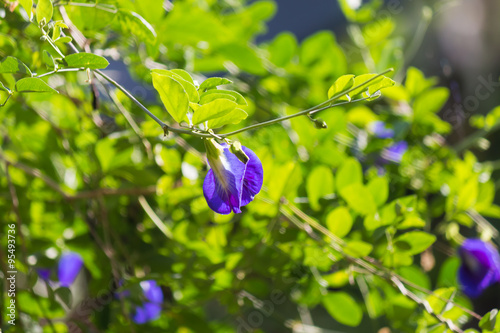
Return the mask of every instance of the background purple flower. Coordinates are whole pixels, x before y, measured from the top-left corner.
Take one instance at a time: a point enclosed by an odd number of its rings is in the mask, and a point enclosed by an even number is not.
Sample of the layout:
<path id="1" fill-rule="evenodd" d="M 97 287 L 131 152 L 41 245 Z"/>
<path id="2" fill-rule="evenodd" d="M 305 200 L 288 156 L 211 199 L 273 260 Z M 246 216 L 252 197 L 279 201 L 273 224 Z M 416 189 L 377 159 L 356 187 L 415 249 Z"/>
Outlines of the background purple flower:
<path id="1" fill-rule="evenodd" d="M 478 239 L 467 239 L 458 250 L 462 263 L 458 272 L 458 280 L 464 293 L 471 298 L 475 298 L 481 295 L 484 290 L 495 283 L 500 281 L 500 256 L 497 250 L 490 244 Z"/>
<path id="2" fill-rule="evenodd" d="M 82 257 L 78 254 L 73 252 L 70 252 L 63 254 L 59 260 L 57 273 L 61 286 L 65 287 L 69 287 L 73 283 L 80 271 L 83 265 L 83 261 Z"/>
<path id="3" fill-rule="evenodd" d="M 262 187 L 263 179 L 263 168 L 259 159 L 255 153 L 242 145 L 243 150 L 250 160 L 245 164 L 239 160 L 236 155 L 232 154 L 226 144 L 219 145 L 214 140 L 206 141 L 208 160 L 211 167 L 205 178 L 203 186 L 203 190 L 205 198 L 210 208 L 214 211 L 220 214 L 228 214 L 232 211 L 235 213 L 241 213 L 241 207 L 246 205 L 251 202 Z"/>
<path id="4" fill-rule="evenodd" d="M 369 129 L 374 135 L 376 137 L 384 139 L 394 137 L 394 130 L 392 129 L 387 128 L 385 123 L 382 121 L 375 121 L 373 122 L 372 122 L 368 125 Z"/>
<path id="5" fill-rule="evenodd" d="M 137 306 L 134 311 L 132 318 L 133 321 L 138 324 L 143 324 L 150 321 L 157 319 L 160 315 L 162 307 L 163 299 L 163 293 L 161 289 L 154 280 L 147 280 L 140 283 L 142 289 L 145 297 L 147 301 L 142 304 L 141 306 Z"/>
<path id="6" fill-rule="evenodd" d="M 388 147 L 383 150 L 381 155 L 382 159 L 389 162 L 400 163 L 405 152 L 407 151 L 408 147 L 408 143 L 405 141 L 399 141 Z"/>

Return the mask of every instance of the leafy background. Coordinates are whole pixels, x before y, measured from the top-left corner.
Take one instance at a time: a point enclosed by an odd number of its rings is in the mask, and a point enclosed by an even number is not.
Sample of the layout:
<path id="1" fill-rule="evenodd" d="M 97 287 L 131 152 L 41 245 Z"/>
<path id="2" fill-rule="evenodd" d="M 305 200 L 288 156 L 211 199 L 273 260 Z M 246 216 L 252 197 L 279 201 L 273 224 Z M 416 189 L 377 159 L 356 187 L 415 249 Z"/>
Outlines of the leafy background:
<path id="1" fill-rule="evenodd" d="M 51 73 L 59 55 L 43 37 L 38 22 L 48 14 L 35 9 L 30 23 L 30 1 L 4 1 L 0 13 L 0 89 L 0 104 L 8 98 L 0 113 L 0 220 L 17 224 L 17 294 L 18 324 L 14 327 L 1 320 L 5 332 L 120 332 L 124 331 L 173 332 L 311 332 L 315 326 L 320 332 L 442 332 L 477 327 L 478 321 L 463 308 L 473 309 L 481 315 L 500 305 L 495 290 L 473 303 L 462 294 L 455 278 L 459 262 L 453 251 L 468 236 L 497 241 L 500 207 L 495 204 L 497 157 L 487 138 L 497 127 L 498 62 L 489 55 L 499 45 L 480 38 L 493 25 L 480 25 L 493 11 L 485 1 L 473 8 L 441 1 L 366 2 L 355 11 L 352 1 L 338 0 L 347 25 L 301 38 L 287 32 L 263 39 L 267 22 L 286 5 L 267 1 L 208 1 L 111 0 L 107 1 L 53 2 L 53 21 L 63 20 L 69 29 L 57 25 L 79 50 L 105 57 L 112 64 L 104 71 L 125 87 L 163 121 L 174 126 L 152 84 L 151 69 L 186 69 L 199 84 L 208 76 L 225 76 L 234 82 L 226 87 L 244 95 L 249 105 L 243 107 L 248 117 L 239 124 L 225 126 L 220 133 L 233 131 L 251 124 L 291 114 L 326 101 L 329 87 L 343 74 L 379 73 L 392 67 L 396 86 L 382 90 L 383 98 L 372 102 L 345 104 L 319 114 L 329 127 L 319 130 L 306 116 L 235 136 L 261 158 L 265 172 L 263 190 L 242 214 L 225 216 L 214 214 L 205 203 L 201 187 L 207 167 L 201 138 L 174 132 L 165 138 L 162 128 L 119 90 L 91 70 Z M 69 250 L 81 254 L 85 268 L 70 289 L 51 287 L 38 277 L 37 269 L 55 267 L 60 254 Z M 165 296 L 161 318 L 142 326 L 130 321 L 131 308 L 141 300 L 139 281 L 153 279 L 161 285 Z M 401 161 L 383 162 L 381 156 L 388 147 L 404 139 L 410 146 Z M 395 138 L 377 139 L 369 125 L 379 119 L 395 130 Z M 58 90 L 57 94 L 23 92 L 22 80 L 49 72 L 26 90 Z M 51 36 L 64 56 L 74 53 L 65 36 Z M 60 67 L 106 68 L 97 58 L 86 64 L 59 63 Z M 6 268 L 7 226 L 2 227 L 2 268 Z M 477 90 L 490 75 L 497 86 L 478 96 Z M 27 66 L 5 63 L 10 55 Z M 130 298 L 114 297 L 123 290 L 131 290 Z M 480 101 L 475 108 L 469 107 L 470 95 Z M 461 15 L 467 17 L 450 25 L 444 24 Z M 2 297 L 2 312 L 9 298 Z M 35 7 L 51 5 L 39 0 Z"/>

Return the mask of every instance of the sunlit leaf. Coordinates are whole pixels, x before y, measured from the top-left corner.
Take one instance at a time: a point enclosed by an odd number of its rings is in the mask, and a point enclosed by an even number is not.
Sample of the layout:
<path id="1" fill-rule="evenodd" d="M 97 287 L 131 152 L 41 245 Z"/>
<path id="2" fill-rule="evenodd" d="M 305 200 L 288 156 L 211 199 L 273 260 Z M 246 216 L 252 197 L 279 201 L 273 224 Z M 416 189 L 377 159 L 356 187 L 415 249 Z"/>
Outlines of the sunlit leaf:
<path id="1" fill-rule="evenodd" d="M 25 92 L 23 93 L 32 92 L 44 92 L 57 93 L 57 91 L 49 86 L 49 85 L 42 80 L 38 78 L 25 78 L 16 82 L 16 83 L 15 87 L 17 92 Z"/>
<path id="2" fill-rule="evenodd" d="M 323 304 L 326 309 L 331 316 L 337 321 L 342 324 L 350 326 L 355 327 L 359 325 L 363 317 L 363 313 L 360 307 L 352 297 L 348 294 L 344 292 L 331 292 L 323 297 Z"/>
<path id="3" fill-rule="evenodd" d="M 53 8 L 52 1 L 50 0 L 39 0 L 37 4 L 36 10 L 36 14 L 37 22 L 40 24 L 44 19 L 45 25 L 49 23 L 53 15 Z"/>
<path id="4" fill-rule="evenodd" d="M 153 72 L 152 75 L 153 85 L 160 95 L 160 97 L 165 107 L 169 113 L 178 123 L 182 122 L 188 111 L 189 103 L 189 98 L 181 83 L 167 75 L 163 75 Z"/>
<path id="5" fill-rule="evenodd" d="M 192 121 L 193 121 L 193 124 L 198 124 L 208 120 L 214 119 L 228 114 L 232 111 L 237 107 L 237 103 L 226 99 L 218 99 L 206 104 L 205 104 L 198 108 L 194 113 Z"/>
<path id="6" fill-rule="evenodd" d="M 64 60 L 67 66 L 73 68 L 80 68 L 80 67 L 92 69 L 102 69 L 108 67 L 109 63 L 105 58 L 91 53 L 74 53 L 76 54 L 71 54 L 65 57 Z"/>

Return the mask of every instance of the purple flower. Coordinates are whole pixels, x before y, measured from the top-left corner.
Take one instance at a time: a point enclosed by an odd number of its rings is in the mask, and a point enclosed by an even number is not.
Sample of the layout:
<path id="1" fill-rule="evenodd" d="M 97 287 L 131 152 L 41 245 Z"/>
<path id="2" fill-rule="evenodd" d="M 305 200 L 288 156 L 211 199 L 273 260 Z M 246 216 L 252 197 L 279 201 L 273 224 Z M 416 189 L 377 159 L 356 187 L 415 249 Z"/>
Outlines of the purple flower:
<path id="1" fill-rule="evenodd" d="M 81 268 L 83 265 L 83 260 L 79 254 L 72 252 L 64 253 L 59 260 L 57 273 L 61 286 L 65 287 L 69 287 L 74 281 L 79 273 Z"/>
<path id="2" fill-rule="evenodd" d="M 374 135 L 375 137 L 383 139 L 390 138 L 394 137 L 394 130 L 386 127 L 384 122 L 382 121 L 375 121 L 373 122 L 372 122 L 368 125 L 369 129 Z"/>
<path id="3" fill-rule="evenodd" d="M 249 149 L 243 146 L 240 147 L 248 159 L 247 163 L 243 163 L 240 159 L 245 159 L 240 155 L 239 157 L 231 152 L 227 144 L 219 144 L 213 139 L 205 140 L 205 144 L 207 151 L 207 157 L 211 168 L 206 175 L 203 186 L 203 190 L 205 198 L 210 208 L 214 211 L 220 214 L 241 213 L 241 207 L 250 203 L 259 192 L 262 186 L 263 180 L 263 168 L 259 159 L 255 153 Z"/>
<path id="4" fill-rule="evenodd" d="M 163 300 L 163 293 L 161 289 L 154 280 L 147 280 L 140 283 L 142 289 L 145 297 L 147 301 L 142 304 L 141 306 L 137 306 L 134 311 L 132 318 L 133 321 L 138 324 L 143 324 L 150 321 L 154 320 L 158 318 L 161 312 Z"/>
<path id="5" fill-rule="evenodd" d="M 37 268 L 36 270 L 39 276 L 44 280 L 48 281 L 50 278 L 51 273 L 51 269 L 49 268 Z"/>
<path id="6" fill-rule="evenodd" d="M 400 163 L 404 154 L 407 150 L 408 149 L 408 145 L 406 141 L 399 141 L 388 147 L 383 150 L 381 156 L 384 160 L 389 162 Z"/>
<path id="7" fill-rule="evenodd" d="M 458 250 L 462 263 L 458 271 L 458 280 L 464 293 L 471 298 L 475 298 L 481 295 L 483 291 L 493 284 L 500 281 L 500 256 L 496 249 L 490 244 L 478 239 L 467 239 Z"/>

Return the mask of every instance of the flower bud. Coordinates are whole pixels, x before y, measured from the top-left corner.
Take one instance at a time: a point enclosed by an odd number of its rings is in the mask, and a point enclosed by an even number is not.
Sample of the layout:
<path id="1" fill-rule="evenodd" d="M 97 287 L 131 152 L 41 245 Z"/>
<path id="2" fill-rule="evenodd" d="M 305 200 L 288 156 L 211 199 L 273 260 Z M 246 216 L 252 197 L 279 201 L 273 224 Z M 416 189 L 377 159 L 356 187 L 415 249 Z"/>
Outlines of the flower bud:
<path id="1" fill-rule="evenodd" d="M 234 154 L 239 160 L 245 164 L 248 162 L 249 158 L 246 154 L 242 149 L 241 143 L 238 141 L 234 141 L 229 147 L 230 152 Z"/>

